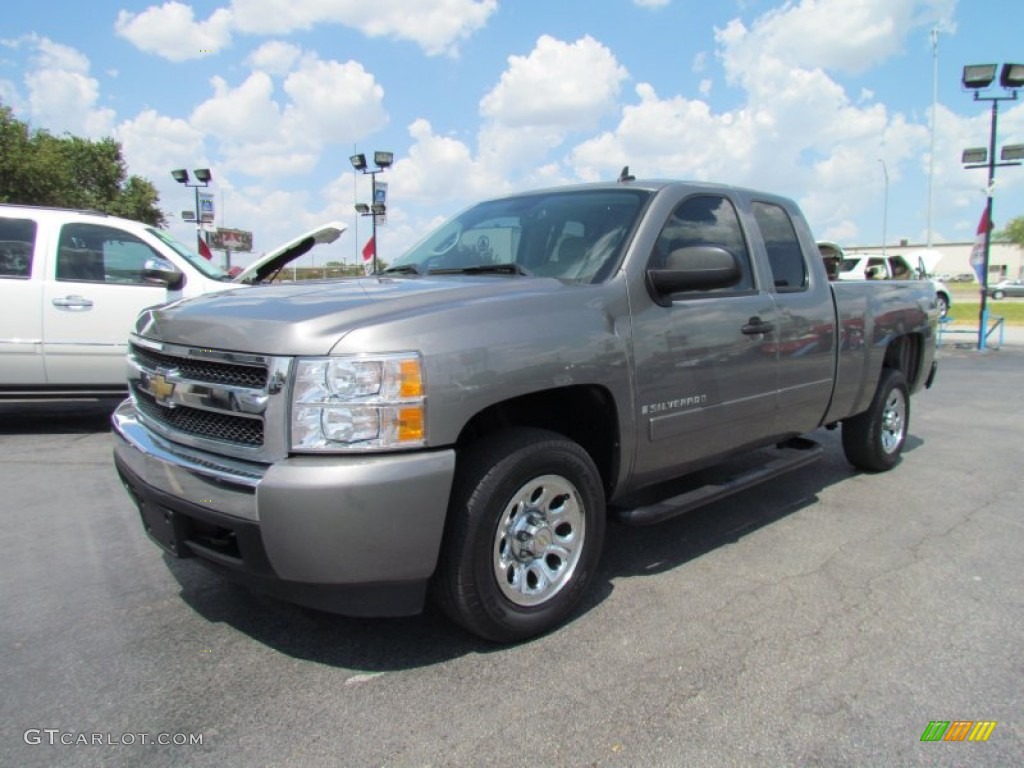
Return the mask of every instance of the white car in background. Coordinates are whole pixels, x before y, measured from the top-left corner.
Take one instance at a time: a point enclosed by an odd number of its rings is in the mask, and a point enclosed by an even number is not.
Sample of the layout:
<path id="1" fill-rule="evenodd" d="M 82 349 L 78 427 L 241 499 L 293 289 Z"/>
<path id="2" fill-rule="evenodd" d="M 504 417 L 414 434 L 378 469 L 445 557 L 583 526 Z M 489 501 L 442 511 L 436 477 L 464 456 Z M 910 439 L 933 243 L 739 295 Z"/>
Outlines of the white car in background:
<path id="1" fill-rule="evenodd" d="M 818 241 L 818 247 L 829 273 L 830 279 L 847 280 L 893 280 L 928 279 L 934 286 L 940 319 L 946 317 L 951 305 L 951 295 L 945 283 L 931 275 L 942 255 L 934 251 L 926 251 L 919 256 L 917 265 L 912 265 L 903 255 L 881 255 L 844 251 L 838 244 L 828 241 Z"/>
<path id="2" fill-rule="evenodd" d="M 127 338 L 137 316 L 143 309 L 167 302 L 241 287 L 271 279 L 284 265 L 321 243 L 335 242 L 347 226 L 334 221 L 280 246 L 233 278 L 174 239 L 169 233 L 146 224 L 93 212 L 4 204 L 0 206 L 0 399 L 95 397 L 125 393 Z"/>

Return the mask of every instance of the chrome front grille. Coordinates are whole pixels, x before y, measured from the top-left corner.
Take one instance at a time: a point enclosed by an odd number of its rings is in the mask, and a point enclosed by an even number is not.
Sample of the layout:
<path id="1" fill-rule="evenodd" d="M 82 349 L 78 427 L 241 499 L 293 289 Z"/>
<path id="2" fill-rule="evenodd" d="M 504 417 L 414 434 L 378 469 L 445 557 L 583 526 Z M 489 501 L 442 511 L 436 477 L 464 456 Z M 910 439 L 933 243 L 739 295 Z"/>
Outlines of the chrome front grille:
<path id="1" fill-rule="evenodd" d="M 291 358 L 263 356 L 160 343 L 134 336 L 129 344 L 128 367 L 129 388 L 140 420 L 148 429 L 172 441 L 213 453 L 263 462 L 275 461 L 287 455 L 287 430 L 286 385 Z"/>
<path id="2" fill-rule="evenodd" d="M 263 419 L 243 417 L 192 408 L 187 406 L 170 407 L 162 406 L 148 393 L 133 385 L 132 393 L 138 408 L 144 415 L 162 424 L 171 429 L 199 437 L 251 446 L 263 446 Z"/>
<path id="3" fill-rule="evenodd" d="M 242 365 L 214 361 L 207 359 L 183 359 L 147 349 L 132 343 L 130 352 L 141 365 L 154 371 L 162 369 L 178 369 L 182 376 L 191 380 L 211 383 L 254 388 L 264 388 L 267 382 L 267 370 L 265 366 Z"/>

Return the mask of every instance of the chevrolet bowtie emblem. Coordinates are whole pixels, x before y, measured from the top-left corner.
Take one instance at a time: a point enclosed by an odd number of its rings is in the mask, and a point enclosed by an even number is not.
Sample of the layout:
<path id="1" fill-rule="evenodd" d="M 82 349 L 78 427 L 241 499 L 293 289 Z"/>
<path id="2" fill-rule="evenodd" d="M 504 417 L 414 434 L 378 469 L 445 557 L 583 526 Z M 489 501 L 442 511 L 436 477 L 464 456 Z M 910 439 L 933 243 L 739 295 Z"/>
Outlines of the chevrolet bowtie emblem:
<path id="1" fill-rule="evenodd" d="M 149 391 L 153 396 L 159 405 L 171 406 L 170 399 L 174 392 L 175 388 L 175 384 L 169 381 L 161 374 L 157 374 L 149 377 Z"/>

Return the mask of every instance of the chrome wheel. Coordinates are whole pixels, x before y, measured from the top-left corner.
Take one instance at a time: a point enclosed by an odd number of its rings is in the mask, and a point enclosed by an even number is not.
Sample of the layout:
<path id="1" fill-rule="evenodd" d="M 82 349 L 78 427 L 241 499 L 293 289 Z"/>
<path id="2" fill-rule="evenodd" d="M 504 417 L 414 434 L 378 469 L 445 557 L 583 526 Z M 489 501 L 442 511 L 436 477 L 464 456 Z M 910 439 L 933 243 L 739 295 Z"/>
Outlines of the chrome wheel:
<path id="1" fill-rule="evenodd" d="M 536 606 L 549 600 L 570 582 L 582 553 L 586 531 L 584 506 L 578 491 L 572 483 L 562 476 L 549 474 L 538 477 L 523 485 L 512 497 L 499 520 L 494 540 L 493 559 L 496 580 L 503 595 L 517 606 Z"/>
<path id="2" fill-rule="evenodd" d="M 883 451 L 888 455 L 898 451 L 904 440 L 906 429 L 906 400 L 903 390 L 894 388 L 886 399 L 882 415 L 880 437 Z"/>

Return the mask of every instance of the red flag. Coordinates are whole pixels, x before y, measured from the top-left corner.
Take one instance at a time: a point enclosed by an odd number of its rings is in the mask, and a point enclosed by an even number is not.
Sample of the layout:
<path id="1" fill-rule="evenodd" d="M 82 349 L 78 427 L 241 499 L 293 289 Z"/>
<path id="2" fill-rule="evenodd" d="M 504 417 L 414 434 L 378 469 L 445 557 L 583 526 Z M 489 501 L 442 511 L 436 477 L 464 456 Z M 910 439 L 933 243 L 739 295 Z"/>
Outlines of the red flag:
<path id="1" fill-rule="evenodd" d="M 362 250 L 362 255 L 364 263 L 364 271 L 367 275 L 372 273 L 374 265 L 373 262 L 376 250 L 374 237 L 372 235 L 367 241 Z"/>
<path id="2" fill-rule="evenodd" d="M 982 214 L 977 230 L 976 239 L 969 260 L 975 272 L 977 279 L 980 284 L 985 285 L 985 242 L 986 234 L 991 228 L 991 224 L 988 217 L 988 208 L 987 205 Z"/>
<path id="3" fill-rule="evenodd" d="M 207 260 L 212 260 L 213 256 L 211 251 L 206 242 L 202 232 L 197 235 L 199 254 Z"/>

